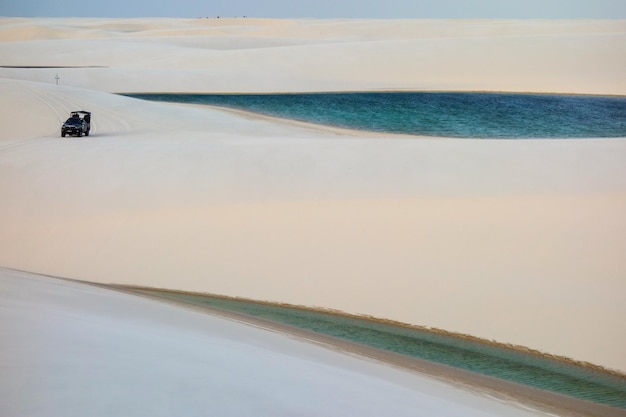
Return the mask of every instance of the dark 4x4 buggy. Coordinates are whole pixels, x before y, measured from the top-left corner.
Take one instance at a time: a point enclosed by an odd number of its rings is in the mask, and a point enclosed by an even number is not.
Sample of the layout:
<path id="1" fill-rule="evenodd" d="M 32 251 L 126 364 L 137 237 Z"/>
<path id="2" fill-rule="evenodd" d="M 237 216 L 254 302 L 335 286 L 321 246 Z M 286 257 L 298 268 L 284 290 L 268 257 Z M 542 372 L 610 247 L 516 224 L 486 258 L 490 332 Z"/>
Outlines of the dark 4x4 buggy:
<path id="1" fill-rule="evenodd" d="M 85 136 L 89 136 L 90 130 L 91 113 L 86 111 L 73 111 L 71 115 L 62 126 L 61 131 L 61 136 L 64 137 L 69 134 L 80 137 L 84 134 Z"/>

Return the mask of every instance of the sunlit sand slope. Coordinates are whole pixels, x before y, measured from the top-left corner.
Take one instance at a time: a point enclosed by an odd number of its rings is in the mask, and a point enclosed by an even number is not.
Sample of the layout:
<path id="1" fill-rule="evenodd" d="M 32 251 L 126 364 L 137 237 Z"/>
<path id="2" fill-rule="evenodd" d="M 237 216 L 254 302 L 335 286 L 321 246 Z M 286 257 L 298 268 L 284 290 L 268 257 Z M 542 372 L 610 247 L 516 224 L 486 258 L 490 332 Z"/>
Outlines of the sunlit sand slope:
<path id="1" fill-rule="evenodd" d="M 528 417 L 549 415 L 457 388 L 429 378 L 334 350 L 280 333 L 272 332 L 246 324 L 129 295 L 39 276 L 0 269 L 0 294 L 2 337 L 0 341 L 0 366 L 8 377 L 0 378 L 0 403 L 4 414 L 14 416 L 51 416 L 117 415 L 122 409 L 124 415 L 138 415 L 147 412 L 154 416 L 168 416 L 179 413 L 189 416 L 217 415 L 224 416 L 329 415 L 356 416 L 378 416 L 390 413 L 396 416 L 415 416 L 415 410 L 427 410 L 440 416 L 468 415 L 486 417 L 493 416 Z"/>

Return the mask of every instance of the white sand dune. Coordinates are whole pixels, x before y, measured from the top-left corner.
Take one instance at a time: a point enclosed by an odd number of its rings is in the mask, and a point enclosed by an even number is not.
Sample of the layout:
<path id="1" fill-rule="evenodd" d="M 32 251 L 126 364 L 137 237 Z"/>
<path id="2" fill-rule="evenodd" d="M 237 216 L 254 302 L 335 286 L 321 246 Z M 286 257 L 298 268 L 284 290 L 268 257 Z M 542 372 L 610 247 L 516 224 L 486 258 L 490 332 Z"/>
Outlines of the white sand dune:
<path id="1" fill-rule="evenodd" d="M 4 416 L 108 416 L 112 415 L 191 416 L 286 416 L 301 415 L 382 416 L 497 416 L 526 417 L 551 415 L 492 399 L 422 376 L 267 330 L 202 313 L 102 289 L 1 269 L 0 320 L 3 336 L 0 340 L 0 368 L 5 376 L 0 379 L 0 407 Z"/>
<path id="2" fill-rule="evenodd" d="M 623 70 L 626 66 L 626 21 L 475 20 L 461 21 L 416 20 L 304 20 L 236 19 L 128 19 L 115 21 L 104 19 L 0 19 L 0 66 L 103 66 L 107 68 L 87 68 L 31 70 L 0 69 L 0 77 L 51 82 L 58 71 L 62 84 L 115 92 L 169 91 L 264 92 L 393 89 L 521 91 L 603 94 L 626 94 L 626 83 Z"/>
<path id="3" fill-rule="evenodd" d="M 623 325 L 626 263 L 626 142 L 622 139 L 512 141 L 433 139 L 351 133 L 206 108 L 144 102 L 108 93 L 123 91 L 302 91 L 382 89 L 494 90 L 618 94 L 626 93 L 624 21 L 467 21 L 353 21 L 2 19 L 0 23 L 0 64 L 7 66 L 103 66 L 107 68 L 0 68 L 0 256 L 1 266 L 78 279 L 171 288 L 331 308 L 454 331 L 514 344 L 626 371 L 626 329 Z M 70 110 L 79 108 L 94 111 L 92 137 L 59 139 L 60 124 Z M 62 85 L 53 85 L 56 72 Z"/>

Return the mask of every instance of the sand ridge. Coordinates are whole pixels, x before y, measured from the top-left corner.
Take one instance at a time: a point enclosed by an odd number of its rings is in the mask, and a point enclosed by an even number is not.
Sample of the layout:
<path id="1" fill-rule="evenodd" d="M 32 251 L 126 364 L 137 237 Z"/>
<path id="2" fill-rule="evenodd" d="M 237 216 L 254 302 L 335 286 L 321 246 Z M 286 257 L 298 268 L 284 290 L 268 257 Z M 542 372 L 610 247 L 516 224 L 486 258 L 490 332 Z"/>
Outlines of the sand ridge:
<path id="1" fill-rule="evenodd" d="M 626 87 L 620 69 L 625 66 L 626 56 L 622 47 L 626 33 L 624 20 L 588 21 L 497 20 L 453 21 L 429 20 L 347 20 L 197 19 L 17 19 L 3 18 L 0 27 L 0 54 L 4 57 L 2 65 L 28 66 L 38 62 L 42 65 L 101 66 L 106 68 L 76 69 L 58 69 L 63 84 L 114 92 L 182 91 L 219 92 L 353 91 L 379 89 L 507 91 L 603 94 L 626 94 Z M 0 77 L 52 82 L 55 72 L 38 70 L 27 71 L 3 68 Z"/>

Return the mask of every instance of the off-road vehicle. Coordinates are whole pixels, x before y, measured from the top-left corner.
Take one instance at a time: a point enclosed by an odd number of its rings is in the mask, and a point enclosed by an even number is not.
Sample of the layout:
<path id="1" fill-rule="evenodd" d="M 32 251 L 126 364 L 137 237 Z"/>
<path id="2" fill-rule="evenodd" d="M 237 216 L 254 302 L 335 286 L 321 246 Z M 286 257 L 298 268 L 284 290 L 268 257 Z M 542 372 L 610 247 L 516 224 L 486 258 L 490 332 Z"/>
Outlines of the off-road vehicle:
<path id="1" fill-rule="evenodd" d="M 66 120 L 62 126 L 61 131 L 61 136 L 64 137 L 67 135 L 74 135 L 80 137 L 84 134 L 85 136 L 89 136 L 90 130 L 91 113 L 86 111 L 75 111 L 71 112 L 71 116 Z"/>

